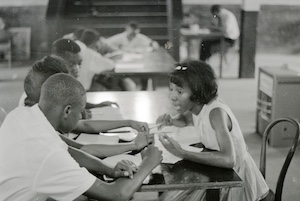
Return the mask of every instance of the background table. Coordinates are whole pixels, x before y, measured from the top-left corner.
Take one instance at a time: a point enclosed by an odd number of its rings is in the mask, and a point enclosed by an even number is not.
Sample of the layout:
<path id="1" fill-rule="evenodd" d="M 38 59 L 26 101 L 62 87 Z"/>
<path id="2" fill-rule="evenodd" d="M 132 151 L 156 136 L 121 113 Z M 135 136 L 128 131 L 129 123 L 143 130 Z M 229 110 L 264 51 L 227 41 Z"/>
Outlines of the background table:
<path id="1" fill-rule="evenodd" d="M 149 52 L 141 53 L 137 54 L 129 53 L 124 53 L 123 59 L 115 60 L 115 70 L 108 72 L 103 72 L 104 74 L 113 76 L 114 77 L 127 77 L 148 78 L 153 78 L 153 89 L 155 89 L 155 84 L 156 78 L 161 77 L 167 77 L 168 73 L 172 70 L 176 62 L 168 52 L 168 51 L 162 48 Z"/>
<path id="2" fill-rule="evenodd" d="M 190 59 L 194 59 L 199 60 L 200 58 L 200 47 L 202 40 L 207 39 L 219 39 L 221 40 L 220 49 L 220 65 L 219 69 L 220 73 L 220 78 L 222 75 L 222 71 L 223 65 L 222 60 L 224 56 L 225 51 L 225 47 L 224 38 L 222 32 L 212 32 L 208 29 L 203 29 L 193 30 L 185 28 L 182 28 L 180 31 L 182 38 L 187 41 L 187 46 L 188 58 Z"/>
<path id="3" fill-rule="evenodd" d="M 207 166 L 183 160 L 178 162 L 175 164 L 162 164 L 162 175 L 154 175 L 153 179 L 149 185 L 142 185 L 140 191 L 144 192 L 147 191 L 160 191 L 158 192 L 176 190 L 199 189 L 209 189 L 207 192 L 207 200 L 215 200 L 219 199 L 219 189 L 226 188 L 240 187 L 244 184 L 242 181 L 233 169 L 227 169 Z M 151 123 L 155 122 L 156 118 L 167 111 L 168 99 L 168 92 L 162 91 L 136 91 L 134 92 L 91 92 L 87 93 L 87 101 L 94 103 L 98 103 L 106 100 L 115 101 L 119 104 L 121 113 L 125 119 L 133 119 L 141 121 L 145 121 Z"/>
<path id="4" fill-rule="evenodd" d="M 117 102 L 120 107 L 121 114 L 123 115 L 124 119 L 131 119 L 140 121 L 144 121 L 150 123 L 154 123 L 159 115 L 167 112 L 168 98 L 168 92 L 162 91 L 124 91 L 120 92 L 87 92 L 87 101 L 91 103 L 98 103 L 109 100 L 110 101 Z"/>

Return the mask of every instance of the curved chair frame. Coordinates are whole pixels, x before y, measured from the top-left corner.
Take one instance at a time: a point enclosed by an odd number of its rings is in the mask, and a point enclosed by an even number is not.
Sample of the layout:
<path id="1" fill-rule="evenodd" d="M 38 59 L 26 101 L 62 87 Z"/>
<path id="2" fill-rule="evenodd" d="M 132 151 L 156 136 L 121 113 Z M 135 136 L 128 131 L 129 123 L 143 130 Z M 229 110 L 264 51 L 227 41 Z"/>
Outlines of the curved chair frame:
<path id="1" fill-rule="evenodd" d="M 267 127 L 263 135 L 263 136 L 260 159 L 260 170 L 264 178 L 265 178 L 266 170 L 266 150 L 268 137 L 271 130 L 275 125 L 281 122 L 288 122 L 295 126 L 297 130 L 296 129 L 296 133 L 292 146 L 291 146 L 284 163 L 282 168 L 280 172 L 276 187 L 275 196 L 275 201 L 281 201 L 282 197 L 282 192 L 284 181 L 288 168 L 293 157 L 300 140 L 299 135 L 300 130 L 300 126 L 299 122 L 294 119 L 290 118 L 280 118 L 270 123 Z"/>

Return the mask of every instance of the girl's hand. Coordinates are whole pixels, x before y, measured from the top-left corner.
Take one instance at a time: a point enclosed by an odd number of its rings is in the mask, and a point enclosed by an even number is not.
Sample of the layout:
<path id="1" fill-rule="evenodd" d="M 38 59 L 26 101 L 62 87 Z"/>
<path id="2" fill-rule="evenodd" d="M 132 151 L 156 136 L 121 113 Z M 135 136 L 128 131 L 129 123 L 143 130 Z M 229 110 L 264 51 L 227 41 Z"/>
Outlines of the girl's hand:
<path id="1" fill-rule="evenodd" d="M 137 166 L 131 161 L 125 160 L 121 160 L 123 161 L 118 162 L 114 168 L 113 171 L 113 175 L 111 175 L 115 178 L 122 177 L 126 177 L 133 178 L 133 174 L 138 171 L 138 166 Z"/>
<path id="2" fill-rule="evenodd" d="M 158 130 L 162 129 L 164 126 L 170 126 L 174 125 L 173 120 L 169 114 L 164 114 L 160 116 L 159 116 L 156 121 L 156 124 L 160 124 L 162 125 L 158 127 Z"/>
<path id="3" fill-rule="evenodd" d="M 178 157 L 183 158 L 182 155 L 183 150 L 179 143 L 172 138 L 167 135 L 160 135 L 159 138 L 160 141 L 167 150 L 174 155 Z"/>
<path id="4" fill-rule="evenodd" d="M 149 133 L 149 128 L 148 123 L 144 122 L 140 122 L 132 120 L 130 123 L 130 127 L 131 127 L 139 132 L 144 132 Z"/>

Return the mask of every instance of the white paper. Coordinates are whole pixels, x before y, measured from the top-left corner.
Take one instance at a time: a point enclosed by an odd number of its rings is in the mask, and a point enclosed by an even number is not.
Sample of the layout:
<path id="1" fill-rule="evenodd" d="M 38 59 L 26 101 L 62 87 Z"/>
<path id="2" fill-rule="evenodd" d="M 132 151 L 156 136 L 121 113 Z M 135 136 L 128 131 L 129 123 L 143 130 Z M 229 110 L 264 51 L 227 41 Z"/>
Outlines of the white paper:
<path id="1" fill-rule="evenodd" d="M 78 142 L 85 145 L 88 144 L 118 144 L 119 138 L 118 136 L 105 136 L 97 134 L 87 134 L 83 133 L 75 140 Z"/>
<path id="2" fill-rule="evenodd" d="M 110 130 L 107 132 L 100 133 L 100 135 L 111 136 L 118 136 L 119 139 L 125 141 L 129 141 L 127 142 L 134 140 L 136 137 L 138 133 L 138 132 L 130 127 L 121 127 L 123 128 L 119 128 Z"/>

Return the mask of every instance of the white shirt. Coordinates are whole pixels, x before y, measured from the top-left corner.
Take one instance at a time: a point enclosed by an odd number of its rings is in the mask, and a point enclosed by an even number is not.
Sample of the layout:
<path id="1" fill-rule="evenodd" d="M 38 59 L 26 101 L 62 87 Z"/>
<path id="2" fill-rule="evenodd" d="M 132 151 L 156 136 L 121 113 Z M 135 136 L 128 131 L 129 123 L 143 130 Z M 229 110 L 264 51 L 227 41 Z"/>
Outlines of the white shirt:
<path id="1" fill-rule="evenodd" d="M 0 200 L 13 201 L 46 200 L 47 197 L 62 201 L 69 201 L 74 199 L 89 189 L 97 179 L 84 168 L 79 167 L 79 165 L 70 155 L 67 150 L 68 146 L 62 140 L 37 105 L 30 107 L 24 107 L 20 106 L 8 114 L 0 129 Z"/>
<path id="2" fill-rule="evenodd" d="M 145 49 L 151 47 L 152 39 L 140 33 L 137 33 L 135 37 L 131 40 L 129 42 L 126 32 L 123 32 L 106 39 L 107 43 L 119 49 L 124 50 L 132 50 Z"/>
<path id="3" fill-rule="evenodd" d="M 102 56 L 101 54 L 87 47 L 83 42 L 76 40 L 76 42 L 80 47 L 81 48 L 82 60 L 81 68 L 79 72 L 79 77 L 77 78 L 82 84 L 87 91 L 90 88 L 92 81 L 94 75 L 105 71 L 109 71 L 114 69 L 114 62 L 111 60 Z"/>
<path id="4" fill-rule="evenodd" d="M 221 29 L 225 37 L 234 40 L 236 40 L 239 36 L 240 35 L 239 26 L 236 18 L 232 12 L 226 9 L 222 8 L 219 13 L 221 21 Z"/>

